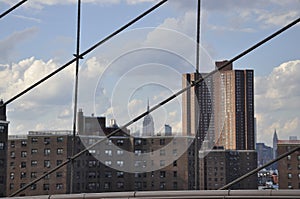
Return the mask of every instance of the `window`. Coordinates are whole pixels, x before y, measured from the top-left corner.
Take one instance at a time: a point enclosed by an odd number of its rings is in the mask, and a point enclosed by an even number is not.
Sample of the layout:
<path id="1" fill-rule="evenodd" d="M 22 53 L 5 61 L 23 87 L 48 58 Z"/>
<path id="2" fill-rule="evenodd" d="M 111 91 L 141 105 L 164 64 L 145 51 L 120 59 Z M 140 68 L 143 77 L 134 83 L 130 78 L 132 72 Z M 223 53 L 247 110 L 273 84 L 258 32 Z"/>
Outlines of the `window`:
<path id="1" fill-rule="evenodd" d="M 166 176 L 166 172 L 164 171 L 160 171 L 160 178 L 165 178 Z"/>
<path id="2" fill-rule="evenodd" d="M 124 188 L 124 183 L 122 182 L 117 182 L 117 188 Z"/>
<path id="3" fill-rule="evenodd" d="M 31 154 L 36 154 L 38 151 L 38 149 L 32 149 L 31 152 Z"/>
<path id="4" fill-rule="evenodd" d="M 89 168 L 95 167 L 97 165 L 97 161 L 95 160 L 89 160 L 88 164 Z"/>
<path id="5" fill-rule="evenodd" d="M 63 148 L 58 148 L 57 151 L 58 156 L 59 155 L 63 154 Z"/>
<path id="6" fill-rule="evenodd" d="M 32 160 L 31 162 L 31 166 L 37 166 L 37 160 Z"/>
<path id="7" fill-rule="evenodd" d="M 165 166 L 165 160 L 160 160 L 160 166 Z"/>
<path id="8" fill-rule="evenodd" d="M 45 160 L 44 163 L 44 167 L 49 168 L 51 167 L 50 162 L 50 160 Z"/>
<path id="9" fill-rule="evenodd" d="M 9 188 L 10 186 L 10 190 L 14 189 L 14 183 L 10 183 L 10 184 Z"/>
<path id="10" fill-rule="evenodd" d="M 27 158 L 27 151 L 22 151 L 21 153 L 21 157 L 25 158 L 26 156 Z"/>
<path id="11" fill-rule="evenodd" d="M 112 162 L 110 161 L 105 161 L 105 165 L 107 166 L 111 166 Z"/>
<path id="12" fill-rule="evenodd" d="M 35 172 L 31 172 L 31 178 L 36 178 L 37 177 L 37 173 Z"/>
<path id="13" fill-rule="evenodd" d="M 4 142 L 0 142 L 0 150 L 4 150 L 5 148 L 5 143 Z"/>
<path id="14" fill-rule="evenodd" d="M 138 146 L 136 145 L 141 145 L 142 144 L 142 140 L 140 139 L 135 139 L 135 145 Z"/>
<path id="15" fill-rule="evenodd" d="M 109 182 L 104 182 L 104 189 L 110 189 L 111 185 L 111 183 Z"/>
<path id="16" fill-rule="evenodd" d="M 13 150 L 10 154 L 11 158 L 15 158 L 15 152 Z"/>
<path id="17" fill-rule="evenodd" d="M 15 175 L 12 171 L 10 174 L 10 179 L 13 180 L 14 179 L 14 175 Z"/>
<path id="18" fill-rule="evenodd" d="M 112 172 L 108 171 L 105 172 L 105 177 L 107 178 L 111 178 L 112 176 Z"/>
<path id="19" fill-rule="evenodd" d="M 89 177 L 87 178 L 96 178 L 96 172 L 94 171 L 89 171 L 87 176 Z"/>
<path id="20" fill-rule="evenodd" d="M 288 173 L 288 179 L 291 179 L 292 178 L 292 174 L 290 173 Z"/>
<path id="21" fill-rule="evenodd" d="M 173 171 L 173 177 L 176 178 L 177 176 L 177 171 Z"/>
<path id="22" fill-rule="evenodd" d="M 117 165 L 121 167 L 124 165 L 124 161 L 117 161 Z"/>
<path id="23" fill-rule="evenodd" d="M 57 137 L 57 142 L 63 142 L 64 138 L 63 140 L 63 137 Z"/>
<path id="24" fill-rule="evenodd" d="M 50 187 L 49 184 L 43 184 L 43 190 L 49 190 Z"/>
<path id="25" fill-rule="evenodd" d="M 21 172 L 20 177 L 21 179 L 26 178 L 26 172 Z"/>
<path id="26" fill-rule="evenodd" d="M 36 190 L 37 186 L 38 185 L 35 184 L 31 185 L 31 190 Z"/>
<path id="27" fill-rule="evenodd" d="M 288 155 L 287 158 L 287 160 L 291 160 L 291 155 Z"/>
<path id="28" fill-rule="evenodd" d="M 26 162 L 21 162 L 21 168 L 26 168 Z"/>
<path id="29" fill-rule="evenodd" d="M 142 153 L 142 151 L 140 150 L 135 150 L 134 152 L 136 156 L 140 156 Z"/>
<path id="30" fill-rule="evenodd" d="M 58 183 L 57 185 L 56 183 L 56 190 L 59 190 L 63 189 L 63 184 L 62 183 Z"/>
<path id="31" fill-rule="evenodd" d="M 49 137 L 45 137 L 44 140 L 44 144 L 46 145 L 50 144 L 50 138 Z"/>
<path id="32" fill-rule="evenodd" d="M 4 126 L 0 125 L 0 133 L 3 133 L 5 128 Z"/>
<path id="33" fill-rule="evenodd" d="M 173 155 L 176 156 L 177 156 L 177 149 L 173 149 Z"/>
<path id="34" fill-rule="evenodd" d="M 160 139 L 160 145 L 165 145 L 165 139 Z"/>
<path id="35" fill-rule="evenodd" d="M 47 155 L 45 156 L 50 155 L 51 150 L 49 148 L 45 148 L 47 149 L 44 149 L 44 155 Z"/>
<path id="36" fill-rule="evenodd" d="M 21 146 L 24 147 L 28 146 L 27 145 L 27 141 L 26 140 L 22 140 L 21 142 Z"/>
<path id="37" fill-rule="evenodd" d="M 117 140 L 117 146 L 122 146 L 124 142 L 124 140 Z"/>
<path id="38" fill-rule="evenodd" d="M 56 177 L 58 178 L 63 177 L 63 173 L 61 172 L 56 172 Z"/>
<path id="39" fill-rule="evenodd" d="M 50 179 L 50 174 L 49 174 L 47 175 L 46 175 L 44 179 Z M 44 174 L 48 173 L 46 172 L 42 173 Z"/>
<path id="40" fill-rule="evenodd" d="M 123 178 L 124 176 L 124 172 L 122 171 L 118 171 L 117 174 L 118 179 L 119 178 Z"/>
<path id="41" fill-rule="evenodd" d="M 107 146 L 108 145 L 112 145 L 112 140 L 108 139 L 106 141 Z"/>
<path id="42" fill-rule="evenodd" d="M 178 187 L 178 186 L 177 182 L 173 182 L 173 189 L 177 189 Z"/>
<path id="43" fill-rule="evenodd" d="M 297 158 L 298 161 L 300 161 L 300 155 L 298 155 Z"/>
<path id="44" fill-rule="evenodd" d="M 124 151 L 122 150 L 117 150 L 117 155 L 123 155 Z"/>
<path id="45" fill-rule="evenodd" d="M 165 156 L 165 151 L 166 150 L 162 149 L 160 151 L 160 156 Z"/>
<path id="46" fill-rule="evenodd" d="M 166 184 L 164 183 L 166 182 L 160 182 L 160 189 L 165 189 Z"/>
<path id="47" fill-rule="evenodd" d="M 15 146 L 15 141 L 11 141 L 11 148 L 14 148 Z"/>
<path id="48" fill-rule="evenodd" d="M 177 161 L 176 159 L 173 163 L 173 167 L 177 167 Z"/>
<path id="49" fill-rule="evenodd" d="M 105 150 L 105 154 L 109 156 L 112 156 L 112 150 Z"/>
<path id="50" fill-rule="evenodd" d="M 38 138 L 34 137 L 32 137 L 31 140 L 32 143 L 37 143 L 38 142 Z"/>
<path id="51" fill-rule="evenodd" d="M 57 166 L 61 164 L 62 164 L 63 160 L 57 160 Z"/>

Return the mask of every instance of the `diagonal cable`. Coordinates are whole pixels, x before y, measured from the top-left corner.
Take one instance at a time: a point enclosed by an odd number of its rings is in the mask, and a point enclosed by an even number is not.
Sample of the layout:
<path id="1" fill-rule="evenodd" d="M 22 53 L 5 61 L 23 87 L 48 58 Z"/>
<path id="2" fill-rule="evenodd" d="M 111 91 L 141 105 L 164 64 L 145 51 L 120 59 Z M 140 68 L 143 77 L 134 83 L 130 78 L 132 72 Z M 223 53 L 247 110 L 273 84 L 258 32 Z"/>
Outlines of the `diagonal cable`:
<path id="1" fill-rule="evenodd" d="M 97 145 L 101 143 L 105 140 L 113 136 L 120 131 L 128 127 L 132 124 L 139 120 L 160 107 L 167 103 L 191 88 L 205 80 L 207 78 L 213 75 L 223 68 L 235 61 L 246 55 L 254 50 L 282 33 L 295 25 L 299 22 L 300 22 L 300 17 L 289 24 L 277 31 L 261 41 L 244 51 L 236 56 L 220 67 L 220 69 L 217 69 L 209 73 L 202 78 L 194 82 L 188 86 L 182 89 L 173 95 L 146 111 L 124 125 L 118 129 L 115 130 L 111 133 L 106 136 L 106 138 L 101 139 L 90 146 L 86 148 L 62 163 L 41 176 L 40 177 L 21 188 L 9 196 L 15 196 L 23 191 L 35 183 L 44 178 L 48 175 L 56 171 L 70 162 L 74 160 Z"/>
<path id="2" fill-rule="evenodd" d="M 0 15 L 0 20 L 2 18 L 17 8 L 29 0 L 23 0 L 21 1 L 13 6 L 13 7 L 10 8 L 6 11 L 1 14 Z"/>
<path id="3" fill-rule="evenodd" d="M 77 59 L 81 59 L 86 55 L 94 50 L 98 47 L 114 37 L 141 19 L 155 10 L 168 1 L 169 0 L 163 0 L 158 3 L 140 15 L 112 33 L 108 36 L 91 47 L 82 53 L 78 55 L 74 58 L 57 69 L 40 80 L 30 86 L 24 90 L 8 100 L 1 105 L 0 106 L 1 107 L 7 105 L 20 97 L 39 85 L 50 78 L 58 73 L 68 66 L 75 62 Z"/>

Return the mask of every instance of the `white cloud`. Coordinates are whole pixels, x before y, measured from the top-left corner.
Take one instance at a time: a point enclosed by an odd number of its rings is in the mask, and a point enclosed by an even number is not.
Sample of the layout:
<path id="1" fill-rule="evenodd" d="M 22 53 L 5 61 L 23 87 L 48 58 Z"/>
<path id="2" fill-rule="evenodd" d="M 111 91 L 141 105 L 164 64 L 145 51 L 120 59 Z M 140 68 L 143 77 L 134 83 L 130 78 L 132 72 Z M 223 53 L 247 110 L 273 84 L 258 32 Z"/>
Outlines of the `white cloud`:
<path id="1" fill-rule="evenodd" d="M 295 135 L 299 134 L 299 121 L 300 115 L 299 111 L 300 107 L 300 91 L 299 87 L 300 77 L 300 60 L 285 62 L 279 66 L 274 68 L 272 72 L 268 76 L 262 77 L 257 77 L 255 80 L 255 97 L 256 115 L 258 123 L 258 140 L 262 140 L 271 143 L 271 138 L 275 128 L 276 129 L 281 139 L 288 139 L 288 135 Z"/>

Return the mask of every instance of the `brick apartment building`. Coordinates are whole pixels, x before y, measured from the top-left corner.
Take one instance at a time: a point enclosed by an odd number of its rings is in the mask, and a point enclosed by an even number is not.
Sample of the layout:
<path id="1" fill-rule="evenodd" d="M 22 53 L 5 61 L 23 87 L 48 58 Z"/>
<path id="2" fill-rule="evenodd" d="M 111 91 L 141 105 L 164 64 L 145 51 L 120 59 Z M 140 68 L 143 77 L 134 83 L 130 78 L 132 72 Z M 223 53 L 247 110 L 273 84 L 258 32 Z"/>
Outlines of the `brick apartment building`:
<path id="1" fill-rule="evenodd" d="M 79 157 L 73 163 L 72 167 L 70 163 L 23 191 L 19 196 L 38 195 L 47 195 L 69 193 L 86 193 L 127 191 L 142 190 L 147 191 L 154 190 L 187 190 L 190 185 L 189 180 L 194 178 L 188 173 L 189 164 L 188 157 L 190 156 L 188 148 L 193 139 L 187 136 L 165 136 L 129 137 L 129 131 L 125 130 L 119 132 L 108 139 L 106 135 L 118 129 L 117 125 L 108 127 L 105 126 L 106 122 L 104 117 L 84 117 L 77 120 L 86 123 L 79 125 L 81 134 L 76 135 L 75 148 L 75 153 L 80 152 L 90 145 L 100 141 L 101 143 L 90 149 Z M 26 135 L 10 136 L 8 144 L 8 159 L 7 163 L 8 169 L 6 180 L 8 185 L 6 189 L 8 196 L 46 172 L 60 164 L 71 156 L 73 143 L 72 131 L 45 131 L 35 132 L 31 131 Z M 99 128 L 93 128 L 94 124 Z"/>
<path id="2" fill-rule="evenodd" d="M 9 136 L 8 155 L 7 196 L 13 193 L 41 175 L 65 161 L 70 156 L 71 148 L 71 131 L 51 131 L 47 132 L 29 132 L 28 135 L 23 135 Z M 70 171 L 69 166 L 66 166 L 53 173 L 24 191 L 21 195 L 37 195 L 58 194 L 69 193 L 69 181 Z"/>
<path id="3" fill-rule="evenodd" d="M 234 150 L 214 149 L 208 153 L 204 158 L 200 158 L 200 190 L 216 190 L 238 178 L 256 168 L 257 164 L 257 153 L 253 150 Z M 257 189 L 257 175 L 252 175 L 244 180 L 230 187 L 230 189 Z M 205 150 L 201 152 L 206 153 Z"/>
<path id="4" fill-rule="evenodd" d="M 279 188 L 282 189 L 300 189 L 300 151 L 296 151 L 296 152 L 279 161 L 278 162 L 279 183 Z M 300 140 L 278 140 L 277 145 L 277 155 L 280 156 L 280 155 L 285 153 L 296 147 L 300 147 Z"/>

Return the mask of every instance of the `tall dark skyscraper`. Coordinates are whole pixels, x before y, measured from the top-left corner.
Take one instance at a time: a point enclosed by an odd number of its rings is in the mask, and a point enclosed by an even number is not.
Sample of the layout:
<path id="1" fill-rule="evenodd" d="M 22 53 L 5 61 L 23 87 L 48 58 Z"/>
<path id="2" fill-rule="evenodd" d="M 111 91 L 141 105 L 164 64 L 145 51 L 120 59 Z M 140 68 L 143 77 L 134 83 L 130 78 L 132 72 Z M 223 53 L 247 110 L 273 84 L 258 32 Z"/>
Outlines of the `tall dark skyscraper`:
<path id="1" fill-rule="evenodd" d="M 222 62 L 216 62 L 216 67 L 220 72 L 206 79 L 201 83 L 183 94 L 183 98 L 182 102 L 183 108 L 182 114 L 183 122 L 182 127 L 184 135 L 197 135 L 201 146 L 206 140 L 209 144 L 211 148 L 213 145 L 225 147 L 225 149 L 238 150 L 255 150 L 254 121 L 254 99 L 253 70 L 233 70 L 233 66 L 231 64 L 224 68 L 218 69 L 227 62 L 225 61 Z M 202 73 L 183 74 L 183 88 L 205 75 Z"/>
<path id="2" fill-rule="evenodd" d="M 8 132 L 8 126 L 9 122 L 7 121 L 6 120 L 6 106 L 2 106 L 0 109 L 0 197 L 6 196 L 6 188 L 7 182 L 6 184 L 7 172 L 7 152 Z M 0 106 L 2 105 L 3 105 L 3 101 L 1 99 L 0 101 Z"/>

